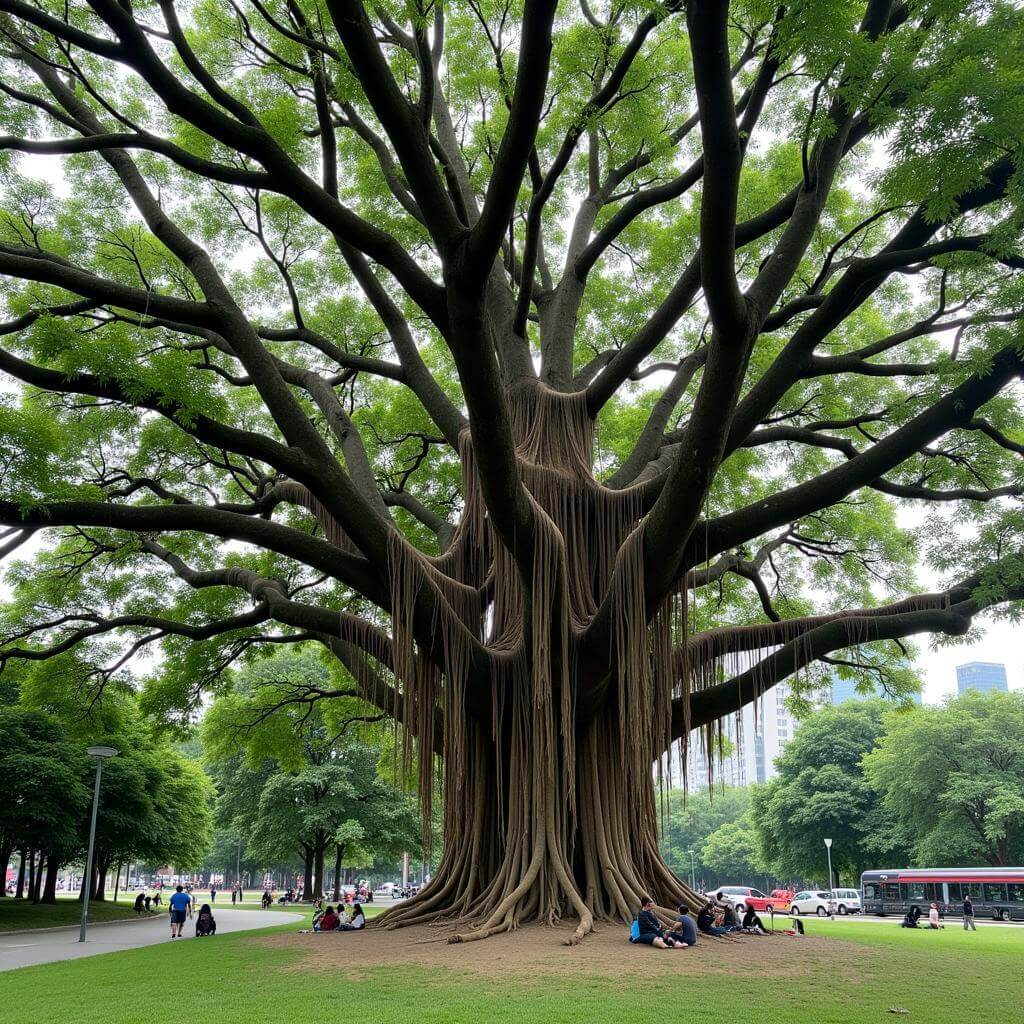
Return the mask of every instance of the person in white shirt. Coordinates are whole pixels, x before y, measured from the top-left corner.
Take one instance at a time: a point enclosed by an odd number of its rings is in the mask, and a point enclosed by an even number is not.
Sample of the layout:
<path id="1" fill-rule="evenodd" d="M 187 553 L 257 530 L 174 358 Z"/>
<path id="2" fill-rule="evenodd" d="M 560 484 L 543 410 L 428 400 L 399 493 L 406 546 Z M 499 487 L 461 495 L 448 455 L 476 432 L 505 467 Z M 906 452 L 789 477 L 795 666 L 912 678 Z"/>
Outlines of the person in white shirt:
<path id="1" fill-rule="evenodd" d="M 353 903 L 351 920 L 338 926 L 338 931 L 358 930 L 363 929 L 366 925 L 366 920 L 361 903 Z"/>
<path id="2" fill-rule="evenodd" d="M 929 928 L 934 929 L 938 929 L 945 926 L 940 925 L 939 920 L 939 911 L 936 903 L 932 902 L 930 906 L 929 915 Z"/>

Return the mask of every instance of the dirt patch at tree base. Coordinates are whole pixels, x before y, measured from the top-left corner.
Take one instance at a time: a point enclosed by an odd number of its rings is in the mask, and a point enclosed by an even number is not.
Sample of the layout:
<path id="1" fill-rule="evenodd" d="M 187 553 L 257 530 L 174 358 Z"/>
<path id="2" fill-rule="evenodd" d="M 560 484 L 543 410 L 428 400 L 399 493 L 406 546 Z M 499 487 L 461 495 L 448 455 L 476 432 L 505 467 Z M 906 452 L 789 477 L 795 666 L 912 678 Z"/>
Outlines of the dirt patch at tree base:
<path id="1" fill-rule="evenodd" d="M 673 951 L 629 944 L 626 926 L 603 925 L 575 948 L 563 944 L 574 928 L 573 921 L 552 927 L 531 923 L 513 932 L 466 944 L 448 944 L 452 928 L 413 926 L 392 931 L 371 927 L 361 933 L 296 934 L 267 936 L 249 940 L 260 945 L 301 950 L 303 954 L 288 970 L 330 971 L 356 981 L 372 969 L 408 966 L 437 967 L 504 980 L 528 981 L 539 976 L 573 975 L 600 979 L 655 978 L 671 974 L 734 975 L 770 972 L 774 984 L 826 971 L 842 958 L 846 981 L 858 981 L 858 959 L 872 960 L 872 951 L 860 948 L 853 955 L 849 944 L 825 937 L 777 934 L 762 937 L 746 936 L 731 940 L 702 937 L 696 947 Z"/>

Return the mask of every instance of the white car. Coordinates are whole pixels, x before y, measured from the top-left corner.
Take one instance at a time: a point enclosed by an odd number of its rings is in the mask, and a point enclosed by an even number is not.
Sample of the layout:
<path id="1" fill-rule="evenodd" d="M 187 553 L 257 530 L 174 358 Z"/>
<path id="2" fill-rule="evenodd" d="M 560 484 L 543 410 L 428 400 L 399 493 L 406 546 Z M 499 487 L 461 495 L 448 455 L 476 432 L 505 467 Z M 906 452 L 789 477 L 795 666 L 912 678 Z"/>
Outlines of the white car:
<path id="1" fill-rule="evenodd" d="M 832 893 L 828 891 L 815 891 L 799 891 L 793 898 L 791 906 L 791 912 L 795 917 L 804 914 L 816 914 L 821 917 L 827 916 L 834 911 L 834 905 Z"/>
<path id="2" fill-rule="evenodd" d="M 831 902 L 834 903 L 834 912 L 844 916 L 851 913 L 860 913 L 862 908 L 859 890 L 838 888 L 833 890 Z"/>

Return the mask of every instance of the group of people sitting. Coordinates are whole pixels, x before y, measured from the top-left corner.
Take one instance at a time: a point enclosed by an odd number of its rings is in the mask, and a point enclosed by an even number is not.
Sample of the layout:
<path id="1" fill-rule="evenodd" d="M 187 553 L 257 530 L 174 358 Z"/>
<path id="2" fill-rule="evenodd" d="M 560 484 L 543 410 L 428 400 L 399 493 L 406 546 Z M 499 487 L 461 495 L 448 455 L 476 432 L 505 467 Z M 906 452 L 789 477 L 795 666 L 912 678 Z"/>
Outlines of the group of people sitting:
<path id="1" fill-rule="evenodd" d="M 921 910 L 915 903 L 905 915 L 901 923 L 901 927 L 908 928 L 918 928 L 920 919 L 922 915 Z M 937 903 L 932 902 L 929 909 L 927 927 L 931 929 L 938 929 L 944 927 L 940 922 L 940 916 Z"/>
<path id="2" fill-rule="evenodd" d="M 339 906 L 337 912 L 332 905 L 327 905 L 325 909 L 316 911 L 312 920 L 312 931 L 317 932 L 344 931 L 362 930 L 366 925 L 366 920 L 361 903 L 356 902 L 350 907 L 343 907 Z"/>
<path id="3" fill-rule="evenodd" d="M 695 922 L 690 916 L 688 906 L 682 903 L 678 908 L 678 916 L 668 931 L 663 928 L 655 912 L 653 898 L 645 896 L 631 930 L 631 942 L 656 946 L 660 948 L 686 948 L 697 944 L 699 933 L 717 937 L 738 933 L 762 935 L 768 934 L 754 909 L 748 907 L 741 921 L 734 908 L 709 902 L 698 911 Z"/>
<path id="4" fill-rule="evenodd" d="M 151 906 L 156 907 L 162 905 L 162 901 L 159 889 L 151 895 L 147 892 L 143 891 L 137 894 L 134 904 L 134 909 L 136 913 L 141 915 L 145 911 L 150 911 Z"/>

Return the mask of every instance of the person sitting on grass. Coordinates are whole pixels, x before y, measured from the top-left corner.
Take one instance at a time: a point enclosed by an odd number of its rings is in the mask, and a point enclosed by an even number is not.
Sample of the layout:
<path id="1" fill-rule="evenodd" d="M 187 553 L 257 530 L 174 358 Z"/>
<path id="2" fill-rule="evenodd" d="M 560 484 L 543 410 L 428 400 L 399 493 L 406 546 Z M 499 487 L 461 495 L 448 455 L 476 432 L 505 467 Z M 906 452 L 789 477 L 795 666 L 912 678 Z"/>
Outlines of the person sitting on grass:
<path id="1" fill-rule="evenodd" d="M 137 894 L 134 904 L 134 909 L 137 914 L 141 915 L 144 911 L 148 911 L 148 899 L 146 894 L 144 891 Z"/>
<path id="2" fill-rule="evenodd" d="M 728 934 L 728 930 L 716 923 L 716 909 L 714 903 L 706 903 L 697 914 L 697 926 L 700 931 L 706 934 L 719 937 Z"/>
<path id="3" fill-rule="evenodd" d="M 727 933 L 743 931 L 742 924 L 738 914 L 733 906 L 728 905 L 723 908 L 720 923 Z"/>
<path id="4" fill-rule="evenodd" d="M 743 931 L 750 934 L 763 935 L 768 934 L 762 922 L 753 907 L 748 906 L 741 923 Z"/>
<path id="5" fill-rule="evenodd" d="M 696 946 L 698 936 L 697 927 L 693 919 L 689 917 L 687 904 L 682 904 L 678 906 L 679 917 L 673 925 L 673 930 L 669 933 L 669 937 L 678 944 L 686 946 Z"/>
<path id="6" fill-rule="evenodd" d="M 325 910 L 319 922 L 319 931 L 324 932 L 328 932 L 337 930 L 339 926 L 340 920 L 332 905 L 328 905 Z"/>
<path id="7" fill-rule="evenodd" d="M 631 941 L 640 944 L 652 945 L 658 948 L 685 948 L 686 943 L 676 940 L 665 934 L 653 910 L 654 902 L 650 896 L 645 896 L 642 900 L 641 907 L 637 917 L 638 933 Z"/>
<path id="8" fill-rule="evenodd" d="M 932 902 L 930 906 L 929 915 L 929 929 L 935 929 L 944 928 L 944 925 L 940 924 L 938 907 L 936 903 Z"/>
<path id="9" fill-rule="evenodd" d="M 915 903 L 905 915 L 900 927 L 909 928 L 917 928 L 919 919 L 921 915 L 921 910 Z"/>
<path id="10" fill-rule="evenodd" d="M 209 904 L 203 904 L 196 918 L 195 933 L 197 937 L 209 936 L 216 934 L 216 923 Z"/>
<path id="11" fill-rule="evenodd" d="M 360 930 L 366 926 L 366 920 L 361 903 L 356 902 L 353 906 L 351 916 L 346 913 L 346 921 L 338 926 L 338 931 Z"/>

